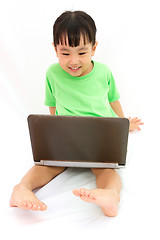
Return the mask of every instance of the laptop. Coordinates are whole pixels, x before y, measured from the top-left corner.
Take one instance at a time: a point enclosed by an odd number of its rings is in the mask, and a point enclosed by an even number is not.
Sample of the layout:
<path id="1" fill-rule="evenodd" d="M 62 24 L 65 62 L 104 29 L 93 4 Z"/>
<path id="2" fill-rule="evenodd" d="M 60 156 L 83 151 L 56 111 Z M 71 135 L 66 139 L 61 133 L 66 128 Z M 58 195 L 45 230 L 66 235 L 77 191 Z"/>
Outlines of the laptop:
<path id="1" fill-rule="evenodd" d="M 125 166 L 126 160 L 129 127 L 129 120 L 125 118 L 92 117 L 84 116 L 38 115 L 28 115 L 28 123 L 30 136 L 33 155 L 34 163 L 38 165 L 72 167 L 95 168 L 120 168 Z"/>

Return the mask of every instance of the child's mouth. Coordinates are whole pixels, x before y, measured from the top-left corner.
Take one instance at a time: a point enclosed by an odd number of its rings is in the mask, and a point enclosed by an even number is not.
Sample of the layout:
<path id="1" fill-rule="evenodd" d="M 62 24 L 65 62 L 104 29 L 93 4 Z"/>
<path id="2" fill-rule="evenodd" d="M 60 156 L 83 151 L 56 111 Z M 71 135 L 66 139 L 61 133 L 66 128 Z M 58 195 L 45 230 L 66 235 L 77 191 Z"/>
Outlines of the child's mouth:
<path id="1" fill-rule="evenodd" d="M 69 68 L 70 70 L 74 72 L 78 71 L 81 67 L 81 66 L 77 67 L 74 67 L 76 68 L 70 67 Z"/>

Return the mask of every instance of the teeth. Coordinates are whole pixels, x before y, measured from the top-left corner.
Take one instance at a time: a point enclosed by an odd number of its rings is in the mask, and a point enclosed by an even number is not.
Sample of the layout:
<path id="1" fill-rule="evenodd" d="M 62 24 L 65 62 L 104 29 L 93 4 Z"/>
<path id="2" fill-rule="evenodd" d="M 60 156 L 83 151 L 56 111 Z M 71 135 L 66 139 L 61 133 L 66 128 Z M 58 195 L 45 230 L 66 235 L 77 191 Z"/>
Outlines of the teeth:
<path id="1" fill-rule="evenodd" d="M 80 67 L 74 68 L 70 67 L 71 69 L 76 70 Z"/>

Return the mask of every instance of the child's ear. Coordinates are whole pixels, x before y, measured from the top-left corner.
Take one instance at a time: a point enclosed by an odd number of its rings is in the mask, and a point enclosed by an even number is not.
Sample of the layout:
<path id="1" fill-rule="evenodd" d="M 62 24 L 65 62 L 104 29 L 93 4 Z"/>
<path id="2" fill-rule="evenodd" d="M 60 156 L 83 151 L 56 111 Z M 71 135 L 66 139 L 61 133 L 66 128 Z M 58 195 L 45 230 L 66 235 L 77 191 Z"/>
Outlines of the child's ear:
<path id="1" fill-rule="evenodd" d="M 98 43 L 97 41 L 96 41 L 92 49 L 93 53 L 92 51 L 92 56 L 94 56 Z"/>
<path id="2" fill-rule="evenodd" d="M 57 56 L 58 58 L 57 49 L 54 43 L 52 41 L 52 44 L 55 50 Z"/>

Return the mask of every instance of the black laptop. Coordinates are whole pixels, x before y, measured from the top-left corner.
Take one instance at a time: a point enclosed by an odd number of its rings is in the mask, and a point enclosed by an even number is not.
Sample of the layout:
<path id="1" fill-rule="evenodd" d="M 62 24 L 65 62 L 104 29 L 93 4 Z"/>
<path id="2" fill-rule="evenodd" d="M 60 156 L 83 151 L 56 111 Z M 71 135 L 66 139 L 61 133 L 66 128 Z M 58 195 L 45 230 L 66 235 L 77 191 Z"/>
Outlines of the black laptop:
<path id="1" fill-rule="evenodd" d="M 125 118 L 92 117 L 80 116 L 68 116 L 36 115 L 28 115 L 28 122 L 34 162 L 36 165 L 57 166 L 69 167 L 104 168 L 120 168 L 125 166 L 126 162 L 127 145 L 129 129 L 129 120 Z"/>

